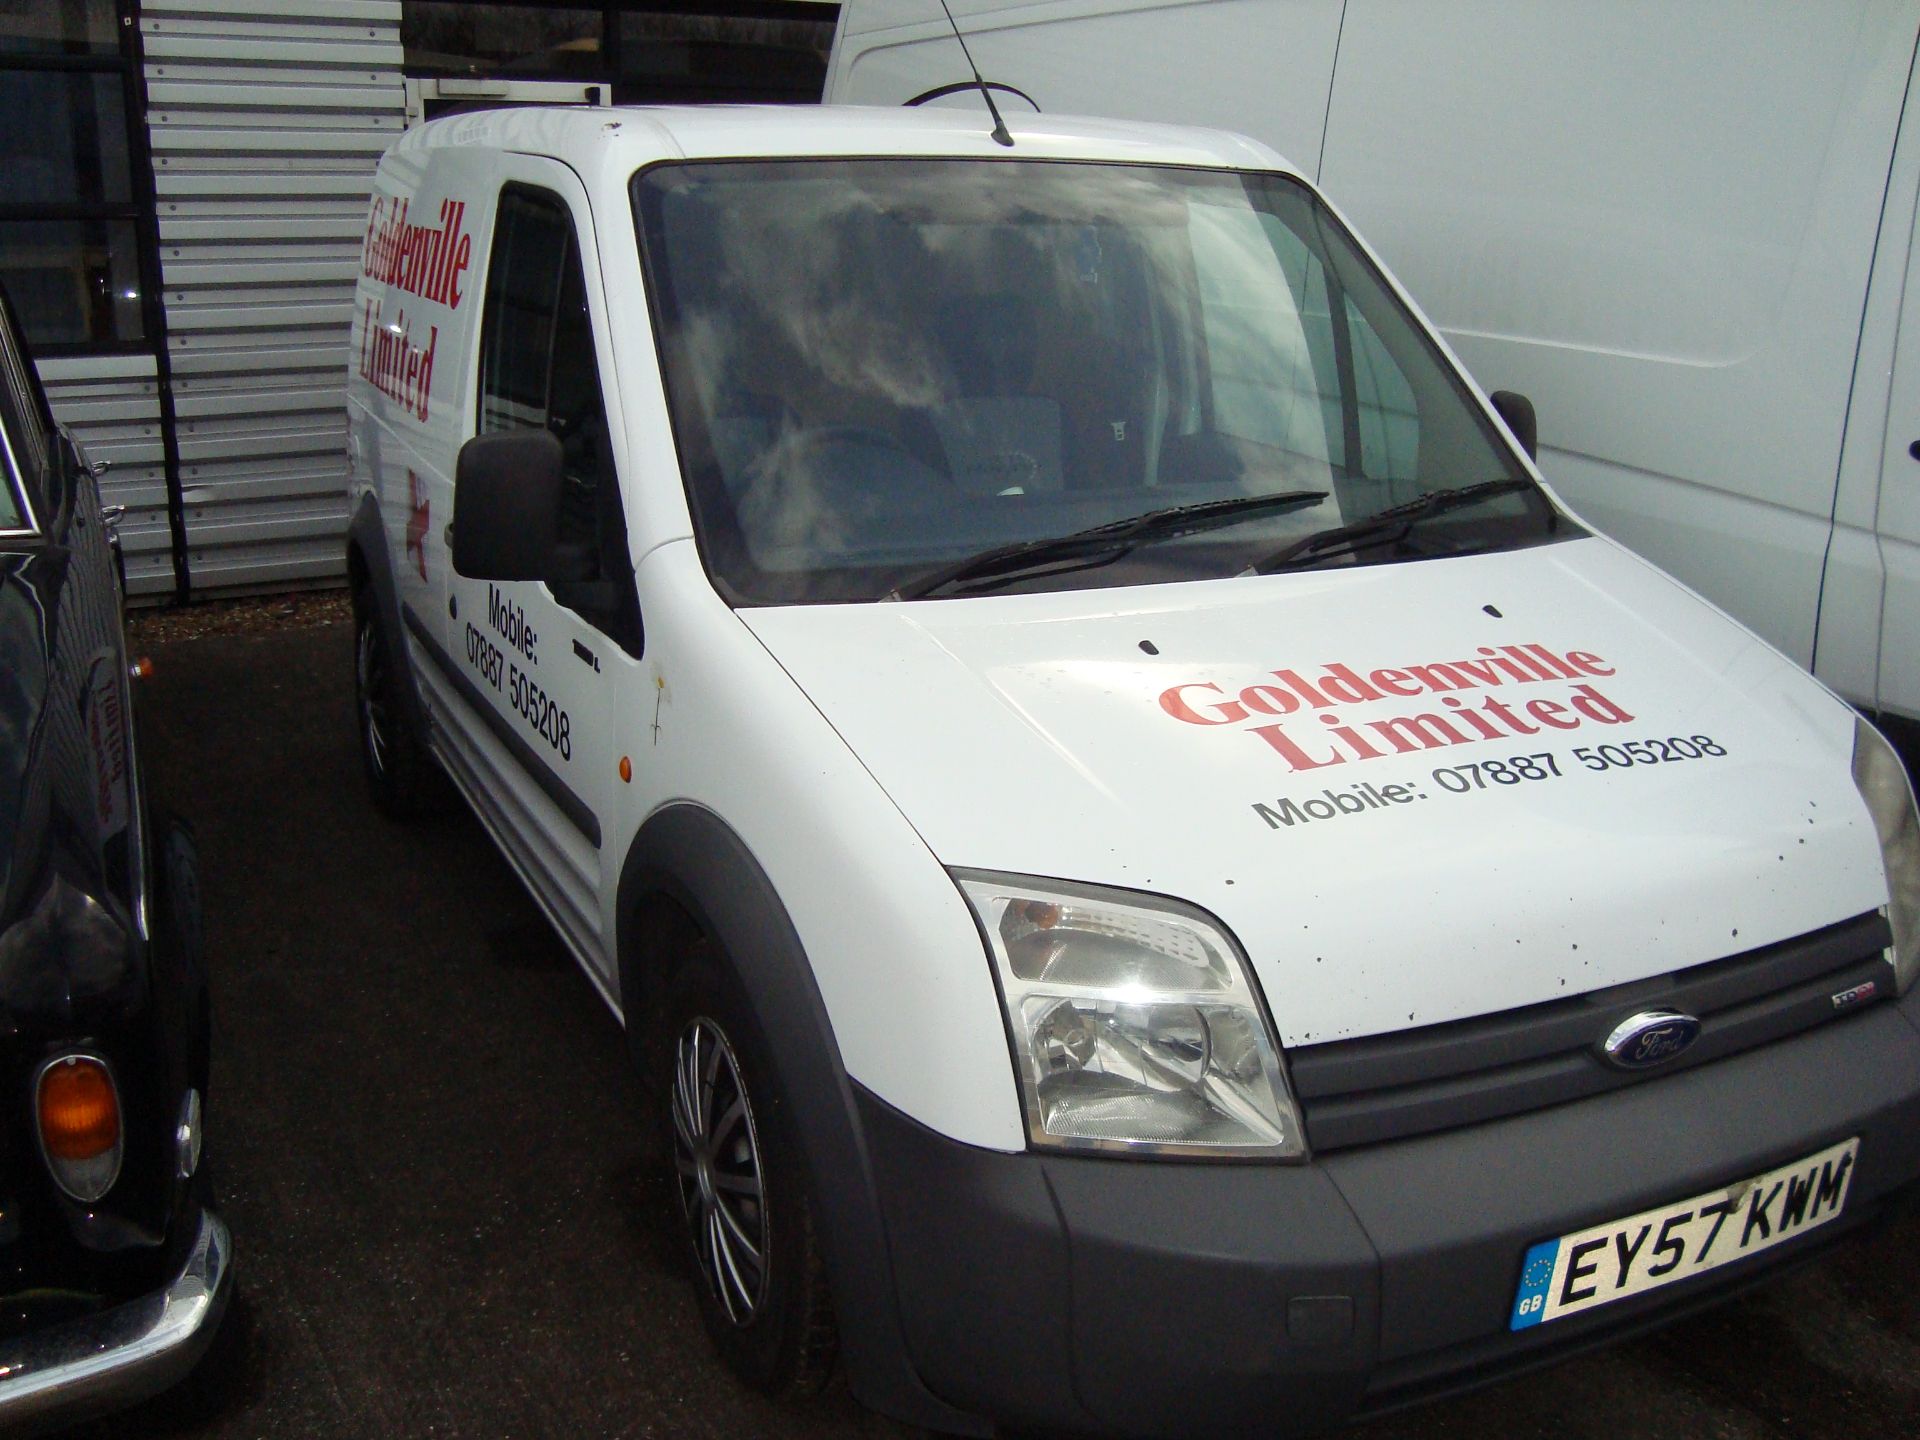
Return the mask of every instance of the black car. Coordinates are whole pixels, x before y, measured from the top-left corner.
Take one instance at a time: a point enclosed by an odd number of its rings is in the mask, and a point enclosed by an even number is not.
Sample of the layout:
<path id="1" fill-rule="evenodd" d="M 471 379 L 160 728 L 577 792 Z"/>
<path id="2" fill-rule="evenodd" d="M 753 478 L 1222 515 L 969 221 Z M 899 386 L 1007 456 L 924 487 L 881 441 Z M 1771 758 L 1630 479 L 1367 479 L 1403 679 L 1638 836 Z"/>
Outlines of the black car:
<path id="1" fill-rule="evenodd" d="M 201 1150 L 208 1067 L 208 1013 L 193 845 L 183 826 L 157 823 L 146 800 L 135 743 L 118 549 L 91 470 L 52 417 L 5 300 L 0 296 L 0 1381 L 0 1430 L 32 1428 L 133 1401 L 182 1377 L 210 1342 L 231 1292 L 230 1235 L 213 1210 Z"/>

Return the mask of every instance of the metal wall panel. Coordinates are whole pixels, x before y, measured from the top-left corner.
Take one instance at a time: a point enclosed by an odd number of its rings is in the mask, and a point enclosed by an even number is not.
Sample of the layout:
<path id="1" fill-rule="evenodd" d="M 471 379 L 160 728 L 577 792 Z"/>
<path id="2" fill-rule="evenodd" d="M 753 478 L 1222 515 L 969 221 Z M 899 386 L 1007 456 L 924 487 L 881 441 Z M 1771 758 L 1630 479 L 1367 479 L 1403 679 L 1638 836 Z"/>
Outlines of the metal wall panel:
<path id="1" fill-rule="evenodd" d="M 143 0 L 141 22 L 167 328 L 192 581 L 195 592 L 330 579 L 343 574 L 346 489 L 344 385 L 352 298 L 374 165 L 405 123 L 399 0 Z M 156 537 L 165 551 L 164 510 Z"/>
<path id="2" fill-rule="evenodd" d="M 36 364 L 56 419 L 72 431 L 92 462 L 109 462 L 111 468 L 101 481 L 103 502 L 127 506 L 121 529 L 130 595 L 171 595 L 175 584 L 167 510 L 163 447 L 156 361 L 149 355 L 42 359 Z"/>

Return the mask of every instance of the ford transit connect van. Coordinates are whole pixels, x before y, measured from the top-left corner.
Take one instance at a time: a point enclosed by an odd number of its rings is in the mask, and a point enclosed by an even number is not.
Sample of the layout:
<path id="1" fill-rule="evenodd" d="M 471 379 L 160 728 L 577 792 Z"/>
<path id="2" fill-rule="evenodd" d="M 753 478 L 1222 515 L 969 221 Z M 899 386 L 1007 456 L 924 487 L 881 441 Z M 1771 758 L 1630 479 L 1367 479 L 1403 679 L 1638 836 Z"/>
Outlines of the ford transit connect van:
<path id="1" fill-rule="evenodd" d="M 1920 840 L 1908 778 L 1877 732 L 1778 653 L 1567 511 L 1527 458 L 1525 404 L 1482 396 L 1336 209 L 1270 150 L 1229 134 L 1116 123 L 1014 120 L 1005 145 L 963 113 L 827 110 L 500 111 L 412 131 L 381 162 L 363 249 L 350 375 L 356 678 L 365 769 L 379 803 L 404 815 L 450 781 L 481 819 L 625 1027 L 647 1077 L 706 1326 L 733 1368 L 766 1390 L 805 1388 L 838 1362 L 862 1401 L 923 1427 L 1160 1435 L 1305 1430 L 1512 1369 L 1726 1294 L 1883 1214 L 1920 1176 Z"/>

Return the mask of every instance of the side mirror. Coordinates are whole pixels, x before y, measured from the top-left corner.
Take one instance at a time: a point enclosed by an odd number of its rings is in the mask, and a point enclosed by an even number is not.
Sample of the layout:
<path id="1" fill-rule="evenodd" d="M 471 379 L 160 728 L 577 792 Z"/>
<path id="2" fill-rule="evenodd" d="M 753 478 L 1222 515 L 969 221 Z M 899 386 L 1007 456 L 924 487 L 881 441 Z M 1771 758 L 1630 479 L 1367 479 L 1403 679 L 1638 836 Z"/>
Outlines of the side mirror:
<path id="1" fill-rule="evenodd" d="M 1537 458 L 1537 424 L 1534 406 L 1528 397 L 1518 392 L 1502 390 L 1490 393 L 1489 400 L 1513 436 L 1530 458 Z"/>
<path id="2" fill-rule="evenodd" d="M 557 561 L 557 517 L 564 470 L 561 441 L 542 427 L 476 435 L 462 445 L 456 461 L 452 558 L 453 571 L 465 578 L 504 580 L 543 580 L 551 578 Z"/>

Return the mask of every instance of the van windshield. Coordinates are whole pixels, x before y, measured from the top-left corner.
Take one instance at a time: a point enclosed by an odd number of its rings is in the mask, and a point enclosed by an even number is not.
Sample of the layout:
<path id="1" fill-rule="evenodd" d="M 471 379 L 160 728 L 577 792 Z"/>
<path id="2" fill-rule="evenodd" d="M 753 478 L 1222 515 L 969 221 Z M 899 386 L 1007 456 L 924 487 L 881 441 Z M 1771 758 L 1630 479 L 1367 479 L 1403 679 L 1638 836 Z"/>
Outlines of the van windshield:
<path id="1" fill-rule="evenodd" d="M 1271 175 L 1088 163 L 939 160 L 799 160 L 668 164 L 641 171 L 632 187 L 673 425 L 702 555 L 719 590 L 736 605 L 873 599 L 892 594 L 942 594 L 1141 583 L 1234 575 L 1286 554 L 1289 566 L 1387 563 L 1536 543 L 1570 533 L 1434 346 L 1336 220 L 1303 184 Z M 1093 530 L 1127 537 L 970 569 L 967 558 Z M 1390 510 L 1420 515 L 1368 539 L 1295 549 L 1308 537 Z M 1472 486 L 1469 502 L 1413 508 L 1425 495 Z M 1183 519 L 1142 530 L 1135 517 L 1170 510 Z"/>

